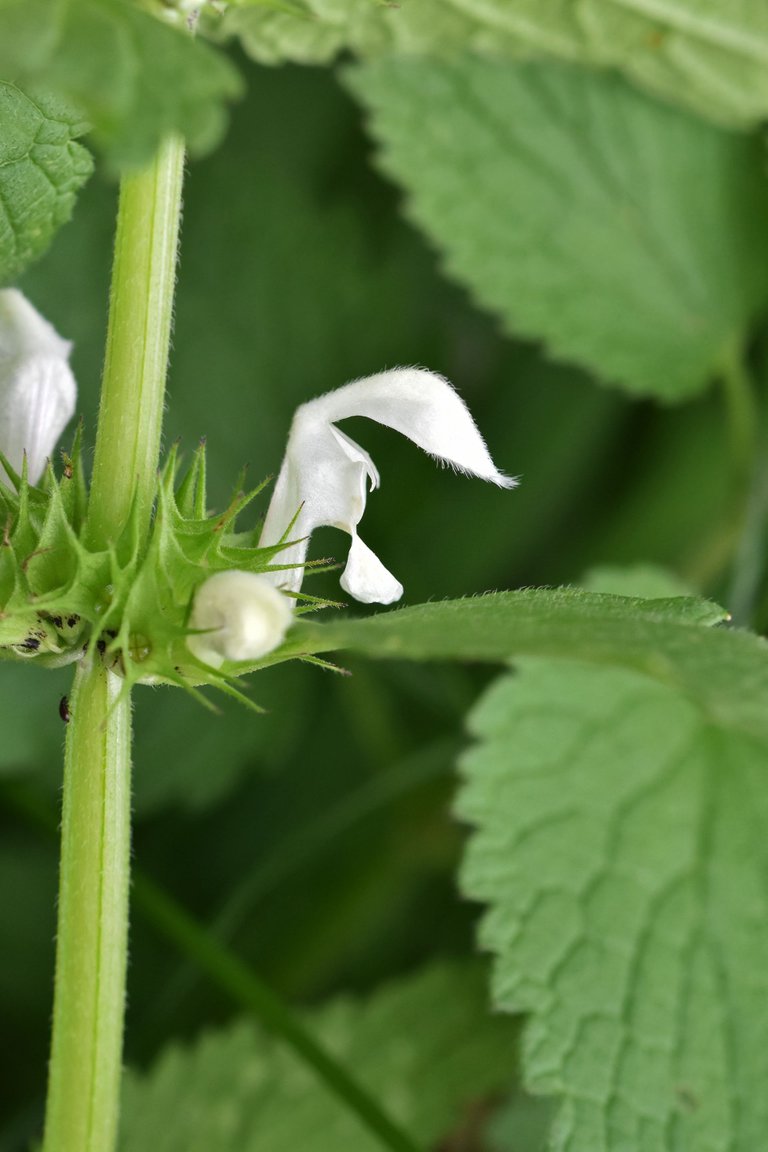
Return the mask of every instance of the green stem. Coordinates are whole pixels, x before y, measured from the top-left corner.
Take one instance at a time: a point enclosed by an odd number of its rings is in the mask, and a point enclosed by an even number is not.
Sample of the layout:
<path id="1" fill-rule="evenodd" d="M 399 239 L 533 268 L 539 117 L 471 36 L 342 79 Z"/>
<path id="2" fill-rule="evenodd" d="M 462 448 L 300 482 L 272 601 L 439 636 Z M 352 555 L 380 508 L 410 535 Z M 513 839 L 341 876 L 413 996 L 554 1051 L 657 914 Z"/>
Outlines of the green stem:
<path id="1" fill-rule="evenodd" d="M 736 546 L 728 589 L 725 602 L 730 612 L 733 623 L 740 627 L 751 627 L 753 623 L 764 571 L 766 550 L 766 522 L 768 518 L 768 468 L 757 464 L 749 493 L 741 532 Z"/>
<path id="2" fill-rule="evenodd" d="M 758 414 L 753 382 L 745 362 L 743 349 L 740 344 L 733 344 L 724 357 L 721 372 L 728 428 L 731 474 L 735 504 L 743 509 L 744 500 L 752 480 L 757 444 Z"/>
<path id="3" fill-rule="evenodd" d="M 729 517 L 732 535 L 730 575 L 725 601 L 735 625 L 747 627 L 751 624 L 764 567 L 765 521 L 768 510 L 768 477 L 759 452 L 760 440 L 760 415 L 754 382 L 745 361 L 743 349 L 735 346 L 725 358 L 722 371 L 730 444 L 731 472 L 731 509 Z"/>
<path id="4" fill-rule="evenodd" d="M 109 325 L 88 516 L 87 541 L 92 548 L 104 547 L 118 538 L 134 508 L 141 536 L 147 532 L 152 508 L 159 457 L 175 282 L 175 271 L 180 221 L 184 155 L 183 141 L 176 137 L 166 138 L 150 167 L 124 178 L 121 185 L 110 303 Z"/>
<path id="5" fill-rule="evenodd" d="M 134 892 L 137 904 L 158 930 L 198 964 L 216 984 L 283 1039 L 351 1111 L 355 1112 L 370 1132 L 378 1138 L 382 1146 L 394 1152 L 419 1152 L 418 1145 L 387 1115 L 359 1081 L 307 1032 L 291 1011 L 269 987 L 262 982 L 250 968 L 222 946 L 177 903 L 144 875 L 135 875 Z"/>
<path id="6" fill-rule="evenodd" d="M 112 1152 L 117 1138 L 125 1000 L 129 880 L 131 712 L 125 683 L 105 668 L 96 653 L 90 653 L 76 672 L 66 744 L 54 1012 L 43 1152 Z M 86 535 L 91 548 L 102 548 L 117 540 L 131 517 L 139 539 L 145 537 L 150 523 L 160 446 L 181 206 L 183 144 L 169 137 L 147 169 L 122 179 L 112 278 L 108 335 Z"/>
<path id="7" fill-rule="evenodd" d="M 76 673 L 66 740 L 53 1029 L 43 1152 L 109 1152 L 115 1144 L 119 1108 L 127 946 L 130 820 L 130 704 L 126 694 L 121 695 L 122 681 L 98 663 L 82 662 Z"/>
<path id="8" fill-rule="evenodd" d="M 725 412 L 725 434 L 727 438 L 729 483 L 724 502 L 724 513 L 709 537 L 688 564 L 684 574 L 694 587 L 715 588 L 715 594 L 722 596 L 736 623 L 745 624 L 749 620 L 761 574 L 762 561 L 757 552 L 762 537 L 766 498 L 764 470 L 760 462 L 761 416 L 755 383 L 749 370 L 741 343 L 734 342 L 727 349 L 719 366 Z M 727 573 L 728 587 L 726 592 L 722 584 Z"/>

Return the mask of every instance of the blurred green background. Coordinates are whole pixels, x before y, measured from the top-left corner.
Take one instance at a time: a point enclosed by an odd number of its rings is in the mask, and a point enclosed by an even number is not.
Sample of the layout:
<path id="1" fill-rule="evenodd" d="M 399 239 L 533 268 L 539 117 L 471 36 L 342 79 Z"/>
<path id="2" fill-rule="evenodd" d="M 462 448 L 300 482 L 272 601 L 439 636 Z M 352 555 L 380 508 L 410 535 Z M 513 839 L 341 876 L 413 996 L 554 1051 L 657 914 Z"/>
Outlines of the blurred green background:
<path id="1" fill-rule="evenodd" d="M 706 578 L 701 559 L 723 505 L 724 444 L 719 405 L 712 393 L 680 410 L 625 400 L 576 371 L 547 362 L 537 347 L 510 340 L 441 274 L 438 257 L 399 216 L 398 193 L 373 170 L 361 113 L 331 72 L 309 69 L 263 70 L 242 60 L 249 89 L 220 151 L 189 169 L 165 444 L 179 437 L 186 451 L 207 436 L 213 502 L 222 506 L 244 463 L 253 482 L 277 471 L 293 409 L 302 401 L 353 378 L 400 364 L 421 364 L 447 375 L 465 396 L 499 466 L 523 481 L 511 495 L 442 470 L 395 433 L 360 420 L 348 426 L 380 466 L 384 486 L 369 501 L 363 536 L 406 587 L 406 603 L 516 586 L 577 582 L 595 564 L 656 560 L 695 580 Z M 475 909 L 459 901 L 454 882 L 463 834 L 451 816 L 452 764 L 462 743 L 463 716 L 493 672 L 475 668 L 361 665 L 355 659 L 346 678 L 296 664 L 254 676 L 251 695 L 269 710 L 261 719 L 230 705 L 216 718 L 176 691 L 141 689 L 136 693 L 135 862 L 228 939 L 282 994 L 309 1002 L 339 987 L 366 988 L 431 956 L 470 952 Z M 57 846 L 21 818 L 5 796 L 0 812 L 0 1152 L 19 1150 L 37 1126 L 42 1105 L 52 989 Z M 46 258 L 28 273 L 22 287 L 75 347 L 73 358 L 87 438 L 92 441 L 103 343 L 116 187 L 96 175 Z M 235 1010 L 133 915 L 126 1058 L 143 1064 L 173 1035 L 187 1035 Z M 69 674 L 1 666 L 0 781 L 24 781 L 56 805 L 63 733 L 57 707 Z M 346 537 L 327 529 L 313 538 L 313 555 L 345 558 Z M 306 590 L 339 598 L 336 572 L 313 577 Z"/>

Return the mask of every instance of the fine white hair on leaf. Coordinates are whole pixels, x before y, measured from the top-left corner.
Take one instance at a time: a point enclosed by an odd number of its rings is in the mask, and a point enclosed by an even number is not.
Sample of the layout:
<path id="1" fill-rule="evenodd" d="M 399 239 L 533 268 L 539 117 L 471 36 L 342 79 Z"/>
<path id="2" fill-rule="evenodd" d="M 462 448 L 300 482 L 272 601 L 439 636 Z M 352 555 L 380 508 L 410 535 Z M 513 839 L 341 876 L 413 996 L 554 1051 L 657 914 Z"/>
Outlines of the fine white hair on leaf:
<path id="1" fill-rule="evenodd" d="M 391 603 L 401 597 L 403 588 L 359 537 L 357 527 L 364 512 L 368 490 L 379 487 L 379 473 L 367 452 L 334 425 L 340 420 L 361 415 L 400 432 L 433 458 L 463 474 L 483 479 L 506 489 L 517 483 L 497 469 L 466 405 L 450 383 L 440 375 L 420 368 L 398 368 L 357 380 L 305 403 L 297 409 L 290 429 L 286 451 L 266 518 L 260 542 L 263 547 L 287 542 L 277 561 L 297 567 L 271 573 L 276 584 L 292 592 L 300 590 L 310 534 L 320 526 L 338 527 L 353 537 L 347 565 L 341 580 L 342 587 L 355 598 L 366 603 Z"/>
<path id="2" fill-rule="evenodd" d="M 15 470 L 21 471 L 25 454 L 30 482 L 35 483 L 40 477 L 65 427 L 74 414 L 76 402 L 76 384 L 68 362 L 71 347 L 37 311 L 21 292 L 15 289 L 0 290 L 0 449 Z"/>

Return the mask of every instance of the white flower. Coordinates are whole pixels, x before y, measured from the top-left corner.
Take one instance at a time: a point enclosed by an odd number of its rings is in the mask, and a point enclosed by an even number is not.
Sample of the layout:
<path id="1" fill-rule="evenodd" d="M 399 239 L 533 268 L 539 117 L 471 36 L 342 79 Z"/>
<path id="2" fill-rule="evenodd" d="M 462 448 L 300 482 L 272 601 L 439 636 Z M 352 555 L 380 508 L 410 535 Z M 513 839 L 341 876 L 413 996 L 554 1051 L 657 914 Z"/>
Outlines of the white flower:
<path id="1" fill-rule="evenodd" d="M 76 384 L 68 363 L 71 345 L 61 337 L 17 289 L 0 290 L 0 448 L 14 469 L 21 472 L 25 452 L 27 457 L 29 481 L 36 483 L 66 425 L 74 414 L 76 399 Z M 0 478 L 5 476 L 0 467 Z"/>
<path id="2" fill-rule="evenodd" d="M 276 589 L 265 575 L 236 570 L 215 573 L 199 586 L 195 594 L 189 626 L 198 633 L 187 637 L 188 647 L 200 661 L 217 669 L 226 661 L 258 660 L 278 646 L 292 620 L 292 600 Z"/>
<path id="3" fill-rule="evenodd" d="M 300 590 L 310 533 L 319 526 L 333 526 L 350 533 L 352 541 L 341 585 L 351 596 L 365 603 L 391 603 L 401 597 L 403 588 L 359 537 L 356 529 L 365 509 L 368 481 L 372 490 L 379 486 L 379 475 L 368 453 L 335 426 L 337 421 L 354 416 L 365 416 L 400 432 L 425 451 L 460 471 L 510 489 L 517 482 L 498 471 L 464 402 L 444 378 L 422 369 L 403 367 L 358 380 L 300 406 L 295 413 L 283 461 L 260 539 L 261 547 L 290 541 L 275 562 L 297 566 L 271 574 L 276 584 L 290 591 Z"/>

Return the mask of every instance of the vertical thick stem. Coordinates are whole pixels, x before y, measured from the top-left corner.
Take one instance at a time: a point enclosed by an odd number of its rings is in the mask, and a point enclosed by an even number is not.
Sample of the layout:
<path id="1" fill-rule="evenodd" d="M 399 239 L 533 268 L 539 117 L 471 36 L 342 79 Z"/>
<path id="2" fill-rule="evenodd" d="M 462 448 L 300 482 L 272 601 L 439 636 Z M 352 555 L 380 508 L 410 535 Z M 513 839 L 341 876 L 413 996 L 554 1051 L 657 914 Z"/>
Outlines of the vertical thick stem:
<path id="1" fill-rule="evenodd" d="M 130 700 L 122 682 L 93 654 L 77 670 L 66 744 L 54 1017 L 43 1152 L 113 1152 L 117 1135 L 124 1017 L 130 859 Z M 122 180 L 111 291 L 108 336 L 86 536 L 89 546 L 100 549 L 117 540 L 131 516 L 140 539 L 145 538 L 150 524 L 160 446 L 175 279 L 184 153 L 181 140 L 169 137 L 147 169 Z"/>
<path id="2" fill-rule="evenodd" d="M 183 142 L 175 136 L 165 139 L 150 167 L 122 179 L 112 282 L 107 343 L 88 520 L 88 543 L 100 548 L 117 539 L 134 505 L 141 534 L 146 532 L 151 512 L 159 454 L 174 293 L 184 159 Z"/>
<path id="3" fill-rule="evenodd" d="M 53 1032 L 43 1152 L 110 1152 L 115 1143 L 119 1110 L 127 945 L 130 821 L 130 704 L 127 694 L 119 695 L 123 682 L 97 662 L 85 661 L 78 670 L 70 703 L 70 718 L 66 742 Z"/>

